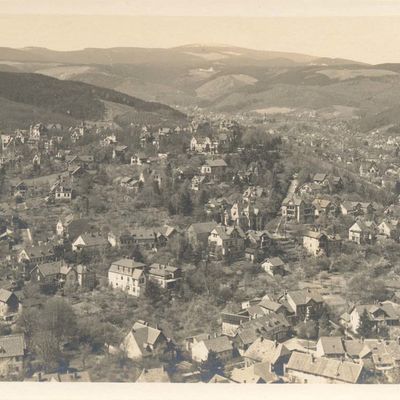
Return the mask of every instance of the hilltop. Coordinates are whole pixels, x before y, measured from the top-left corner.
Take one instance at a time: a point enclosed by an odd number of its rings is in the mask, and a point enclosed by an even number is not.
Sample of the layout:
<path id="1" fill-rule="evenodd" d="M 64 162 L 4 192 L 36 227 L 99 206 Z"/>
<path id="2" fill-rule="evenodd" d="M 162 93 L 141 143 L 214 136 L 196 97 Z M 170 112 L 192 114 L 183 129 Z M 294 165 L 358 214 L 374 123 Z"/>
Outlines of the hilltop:
<path id="1" fill-rule="evenodd" d="M 113 116 L 112 120 L 118 118 L 118 122 L 132 120 L 129 116 L 135 115 L 143 119 L 150 118 L 161 120 L 176 119 L 184 118 L 183 114 L 163 104 L 145 101 L 116 91 L 76 81 L 62 80 L 34 73 L 17 73 L 0 71 L 0 87 L 1 119 L 3 127 L 13 126 L 15 122 L 27 121 L 32 120 L 32 116 L 40 114 L 45 118 L 44 122 L 68 122 L 85 120 L 96 121 L 103 121 L 109 118 L 110 112 Z"/>

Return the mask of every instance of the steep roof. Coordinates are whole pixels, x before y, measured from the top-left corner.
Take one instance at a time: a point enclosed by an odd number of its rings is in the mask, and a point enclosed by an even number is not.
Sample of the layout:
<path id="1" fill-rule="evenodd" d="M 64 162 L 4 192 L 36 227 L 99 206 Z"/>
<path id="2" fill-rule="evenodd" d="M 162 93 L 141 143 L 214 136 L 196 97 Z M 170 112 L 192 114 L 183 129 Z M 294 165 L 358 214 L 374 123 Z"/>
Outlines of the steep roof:
<path id="1" fill-rule="evenodd" d="M 277 266 L 283 266 L 284 264 L 284 262 L 278 257 L 271 257 L 273 258 L 268 258 L 263 261 L 263 264 L 266 263 L 272 264 L 271 265 L 276 267 Z"/>
<path id="2" fill-rule="evenodd" d="M 253 360 L 260 362 L 268 362 L 274 364 L 283 356 L 290 355 L 290 351 L 283 345 L 279 343 L 269 340 L 265 339 L 261 337 L 251 344 L 244 354 L 244 357 Z"/>
<path id="3" fill-rule="evenodd" d="M 346 361 L 341 361 L 333 359 L 318 357 L 316 357 L 310 354 L 295 352 L 292 353 L 285 370 L 293 370 L 317 376 L 340 381 L 346 383 L 358 383 L 363 369 L 362 365 Z"/>
<path id="4" fill-rule="evenodd" d="M 217 225 L 217 223 L 213 222 L 203 222 L 201 223 L 195 223 L 191 225 L 190 225 L 189 229 L 193 230 L 195 233 L 199 234 L 206 233 L 210 233 Z"/>
<path id="5" fill-rule="evenodd" d="M 103 246 L 108 244 L 108 243 L 107 239 L 101 236 L 96 235 L 94 236 L 89 234 L 85 234 L 85 233 L 80 235 L 86 246 Z"/>
<path id="6" fill-rule="evenodd" d="M 14 293 L 8 290 L 0 288 L 0 302 L 5 303 L 7 303 L 10 298 L 13 294 Z"/>
<path id="7" fill-rule="evenodd" d="M 267 362 L 254 364 L 248 367 L 238 368 L 234 368 L 231 373 L 231 379 L 238 383 L 249 383 L 247 384 L 256 383 L 269 383 L 276 382 L 280 379 L 278 377 L 274 372 L 270 372 L 271 368 L 270 364 Z"/>
<path id="8" fill-rule="evenodd" d="M 316 291 L 315 291 L 308 289 L 305 289 L 301 290 L 291 291 L 287 293 L 287 296 L 291 298 L 293 302 L 297 305 L 303 305 L 308 304 L 310 300 L 312 300 L 318 303 L 324 302 L 323 301 L 323 299 L 321 295 Z"/>
<path id="9" fill-rule="evenodd" d="M 233 348 L 232 344 L 228 338 L 228 337 L 224 336 L 220 336 L 220 337 L 208 339 L 203 341 L 204 344 L 208 350 L 218 354 L 219 353 L 232 350 Z"/>
<path id="10" fill-rule="evenodd" d="M 331 337 L 327 336 L 323 336 L 319 338 L 319 342 L 321 345 L 325 356 L 326 355 L 337 355 L 339 354 L 344 355 L 345 353 L 344 346 L 343 348 L 342 338 L 333 336 Z"/>
<path id="11" fill-rule="evenodd" d="M 214 160 L 206 160 L 206 165 L 210 166 L 211 167 L 225 167 L 227 166 L 226 162 L 222 159 L 216 159 Z"/>
<path id="12" fill-rule="evenodd" d="M 156 328 L 154 328 L 141 322 L 135 322 L 132 328 L 131 332 L 136 341 L 137 344 L 141 351 L 144 352 L 147 350 L 147 344 L 154 345 L 159 337 L 163 335 L 162 331 Z"/>
<path id="13" fill-rule="evenodd" d="M 0 358 L 4 358 L 20 356 L 24 356 L 25 343 L 23 334 L 14 334 L 16 335 L 0 336 Z"/>
<path id="14" fill-rule="evenodd" d="M 57 261 L 53 262 L 40 264 L 36 267 L 44 277 L 54 275 L 61 273 L 65 273 L 64 274 L 68 273 L 71 268 L 66 265 L 64 261 Z"/>

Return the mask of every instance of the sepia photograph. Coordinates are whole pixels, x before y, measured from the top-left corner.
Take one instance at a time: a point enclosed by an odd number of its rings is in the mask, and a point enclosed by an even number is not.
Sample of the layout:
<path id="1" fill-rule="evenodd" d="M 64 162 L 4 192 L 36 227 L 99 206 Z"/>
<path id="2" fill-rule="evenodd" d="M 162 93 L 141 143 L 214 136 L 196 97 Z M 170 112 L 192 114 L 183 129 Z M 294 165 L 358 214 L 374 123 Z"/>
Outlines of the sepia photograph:
<path id="1" fill-rule="evenodd" d="M 300 400 L 318 396 L 317 387 L 327 399 L 346 396 L 354 400 L 372 393 L 378 397 L 400 385 L 400 0 L 0 0 L 0 397 L 7 399 L 122 399 L 140 396 L 144 399 L 218 398 L 292 396 Z"/>

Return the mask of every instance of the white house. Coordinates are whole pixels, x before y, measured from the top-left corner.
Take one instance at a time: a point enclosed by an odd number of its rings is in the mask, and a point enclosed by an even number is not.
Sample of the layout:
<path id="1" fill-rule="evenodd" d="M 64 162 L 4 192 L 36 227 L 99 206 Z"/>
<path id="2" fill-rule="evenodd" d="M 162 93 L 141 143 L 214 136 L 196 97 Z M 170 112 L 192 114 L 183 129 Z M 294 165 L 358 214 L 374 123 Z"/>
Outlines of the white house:
<path id="1" fill-rule="evenodd" d="M 108 273 L 108 281 L 110 286 L 114 289 L 119 289 L 124 291 L 128 294 L 133 296 L 138 297 L 144 292 L 146 285 L 146 277 L 144 273 L 145 264 L 140 263 L 129 259 L 122 259 L 114 262 L 110 267 Z"/>

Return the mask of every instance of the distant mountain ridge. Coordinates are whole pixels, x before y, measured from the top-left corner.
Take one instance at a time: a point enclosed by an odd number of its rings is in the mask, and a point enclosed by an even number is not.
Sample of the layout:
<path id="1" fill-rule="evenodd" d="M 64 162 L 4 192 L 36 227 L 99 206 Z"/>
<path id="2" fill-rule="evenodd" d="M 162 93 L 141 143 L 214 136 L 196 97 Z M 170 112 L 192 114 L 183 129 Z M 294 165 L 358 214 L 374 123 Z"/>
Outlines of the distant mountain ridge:
<path id="1" fill-rule="evenodd" d="M 167 49 L 126 48 L 88 49 L 62 52 L 39 48 L 11 49 L 0 49 L 0 71 L 36 73 L 59 79 L 81 82 L 98 87 L 110 89 L 146 101 L 167 104 L 177 109 L 188 110 L 192 107 L 200 107 L 205 110 L 228 113 L 255 112 L 277 108 L 288 108 L 294 110 L 316 110 L 335 107 L 352 111 L 346 112 L 346 118 L 352 113 L 354 118 L 361 118 L 365 124 L 365 129 L 373 129 L 383 124 L 399 123 L 396 108 L 400 101 L 400 64 L 371 65 L 344 59 L 311 56 L 302 54 L 256 50 L 226 45 L 204 44 L 191 44 Z"/>

